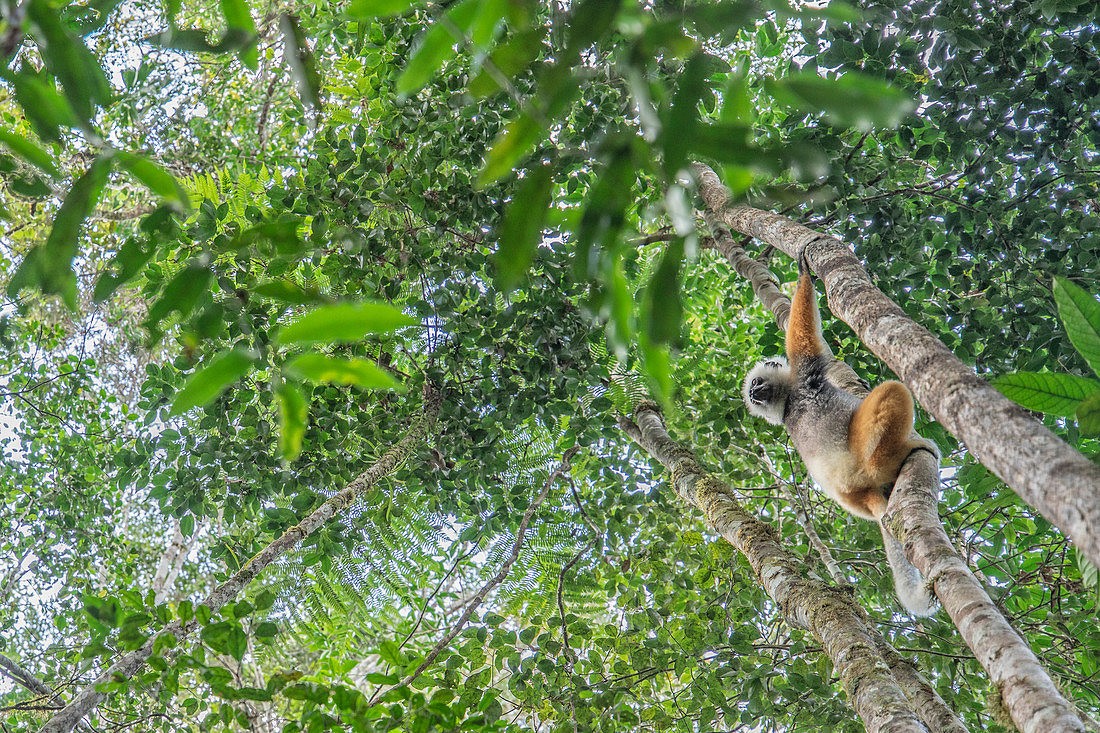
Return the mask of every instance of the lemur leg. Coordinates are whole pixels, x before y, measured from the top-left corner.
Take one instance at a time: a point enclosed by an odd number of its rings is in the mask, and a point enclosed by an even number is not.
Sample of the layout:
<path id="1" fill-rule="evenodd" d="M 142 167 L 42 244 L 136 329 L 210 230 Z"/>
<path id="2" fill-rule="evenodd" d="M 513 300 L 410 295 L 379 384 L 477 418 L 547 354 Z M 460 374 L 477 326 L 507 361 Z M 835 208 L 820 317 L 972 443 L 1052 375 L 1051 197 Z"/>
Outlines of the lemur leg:
<path id="1" fill-rule="evenodd" d="M 924 446 L 909 439 L 914 420 L 914 405 L 910 392 L 901 382 L 887 381 L 877 386 L 862 402 L 852 417 L 849 432 L 849 448 L 861 465 L 861 469 L 873 484 L 889 484 L 894 482 L 902 464 L 914 448 Z"/>
<path id="2" fill-rule="evenodd" d="M 845 510 L 854 515 L 868 520 L 877 521 L 885 514 L 887 505 L 887 498 L 880 487 L 868 488 L 837 495 L 836 499 Z"/>
<path id="3" fill-rule="evenodd" d="M 804 273 L 800 276 L 792 302 L 786 333 L 786 347 L 788 359 L 792 366 L 797 364 L 803 357 L 816 356 L 827 353 L 822 334 L 820 316 L 816 300 L 816 293 L 809 274 Z"/>

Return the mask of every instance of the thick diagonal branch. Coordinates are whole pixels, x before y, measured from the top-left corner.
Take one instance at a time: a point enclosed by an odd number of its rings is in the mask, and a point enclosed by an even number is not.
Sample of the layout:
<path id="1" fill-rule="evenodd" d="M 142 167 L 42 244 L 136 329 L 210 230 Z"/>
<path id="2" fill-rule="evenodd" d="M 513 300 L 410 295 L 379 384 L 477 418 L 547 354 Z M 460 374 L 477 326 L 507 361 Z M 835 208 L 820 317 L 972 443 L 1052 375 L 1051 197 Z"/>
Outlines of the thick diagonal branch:
<path id="1" fill-rule="evenodd" d="M 619 424 L 631 438 L 670 471 L 674 488 L 683 499 L 699 508 L 716 531 L 744 555 L 764 588 L 777 605 L 787 623 L 807 631 L 820 643 L 832 662 L 855 710 L 869 731 L 928 731 L 904 693 L 876 643 L 876 635 L 868 626 L 864 615 L 849 593 L 809 578 L 800 559 L 785 549 L 770 527 L 749 514 L 738 502 L 730 488 L 705 471 L 689 450 L 674 442 L 668 434 L 656 405 L 647 402 L 640 405 L 633 421 L 622 419 Z"/>
<path id="2" fill-rule="evenodd" d="M 697 164 L 695 171 L 707 210 L 734 231 L 760 239 L 796 259 L 804 252 L 811 267 L 823 279 L 831 311 L 851 326 L 862 342 L 908 384 L 916 398 L 936 419 L 965 444 L 970 452 L 1028 503 L 1069 536 L 1093 563 L 1100 566 L 1100 467 L 1065 443 L 978 376 L 929 331 L 907 317 L 904 312 L 875 286 L 849 248 L 835 238 L 808 229 L 786 217 L 744 206 L 729 206 L 729 194 L 711 169 Z"/>
<path id="3" fill-rule="evenodd" d="M 998 688 L 1012 719 L 1024 733 L 1044 733 L 1048 731 L 1085 731 L 1084 725 L 1069 702 L 1061 695 L 1024 640 L 1011 627 L 951 545 L 938 516 L 938 467 L 931 455 L 919 450 L 907 461 L 893 491 L 884 523 L 891 533 L 905 544 L 907 557 L 933 585 L 936 594 L 972 652 Z M 725 226 L 755 236 L 764 231 L 793 232 L 794 240 L 781 245 L 778 240 L 764 239 L 795 258 L 805 244 L 806 231 L 818 239 L 829 239 L 774 214 L 744 207 L 724 208 L 729 196 L 711 169 L 697 165 L 700 186 L 716 236 L 714 248 L 723 253 L 743 276 L 755 284 L 759 276 L 748 269 L 753 261 L 729 236 Z M 765 223 L 741 228 L 730 224 L 730 219 L 754 220 L 756 216 L 777 226 L 773 231 Z M 782 324 L 790 308 L 776 307 L 762 298 Z M 927 331 L 900 315 L 909 324 L 935 340 Z M 992 391 L 985 382 L 971 372 L 970 376 Z M 834 313 L 840 315 L 831 297 L 829 302 Z M 858 262 L 853 266 L 868 280 Z M 854 257 L 844 248 L 844 256 L 854 261 Z M 780 227 L 775 220 L 787 222 Z M 842 267 L 854 269 L 849 262 Z"/>

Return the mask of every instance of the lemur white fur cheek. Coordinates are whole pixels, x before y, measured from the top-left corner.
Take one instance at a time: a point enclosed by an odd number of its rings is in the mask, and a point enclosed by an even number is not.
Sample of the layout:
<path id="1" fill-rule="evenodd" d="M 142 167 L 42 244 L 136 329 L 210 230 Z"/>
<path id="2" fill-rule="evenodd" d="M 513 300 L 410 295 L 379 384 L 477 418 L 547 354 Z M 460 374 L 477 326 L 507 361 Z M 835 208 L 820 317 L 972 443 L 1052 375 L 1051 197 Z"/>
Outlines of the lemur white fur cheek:
<path id="1" fill-rule="evenodd" d="M 791 386 L 790 368 L 782 357 L 771 357 L 756 364 L 747 375 L 743 383 L 743 399 L 750 413 L 776 425 L 782 424 L 787 394 Z M 777 396 L 765 402 L 751 400 L 750 393 L 752 385 L 758 380 L 777 386 Z"/>

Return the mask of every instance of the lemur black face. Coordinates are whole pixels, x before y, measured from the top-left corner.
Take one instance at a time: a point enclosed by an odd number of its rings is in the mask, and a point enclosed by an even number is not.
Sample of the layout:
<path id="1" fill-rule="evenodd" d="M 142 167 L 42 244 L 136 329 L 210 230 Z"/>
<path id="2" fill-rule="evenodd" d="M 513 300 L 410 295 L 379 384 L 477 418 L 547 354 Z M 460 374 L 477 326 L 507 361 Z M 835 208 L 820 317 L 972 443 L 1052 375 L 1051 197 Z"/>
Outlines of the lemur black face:
<path id="1" fill-rule="evenodd" d="M 775 392 L 775 387 L 770 381 L 760 378 L 754 378 L 750 384 L 749 389 L 749 394 L 750 400 L 756 404 L 765 404 L 774 398 Z"/>

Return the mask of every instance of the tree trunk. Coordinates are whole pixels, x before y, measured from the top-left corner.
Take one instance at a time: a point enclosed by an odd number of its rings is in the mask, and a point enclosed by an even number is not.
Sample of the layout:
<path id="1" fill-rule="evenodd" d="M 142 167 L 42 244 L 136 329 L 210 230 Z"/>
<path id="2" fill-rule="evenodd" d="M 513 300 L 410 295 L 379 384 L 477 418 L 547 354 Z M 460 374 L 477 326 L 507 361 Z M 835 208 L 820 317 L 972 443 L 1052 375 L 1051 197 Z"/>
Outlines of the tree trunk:
<path id="1" fill-rule="evenodd" d="M 927 482 L 929 471 L 935 469 L 934 460 L 926 451 L 916 451 L 904 464 L 890 499 L 884 522 L 905 544 L 907 556 L 926 578 L 931 578 L 937 596 L 964 640 L 997 688 L 1008 714 L 1022 733 L 1084 732 L 1086 727 L 1073 706 L 1060 693 L 1035 655 L 994 604 L 979 582 L 955 551 L 944 531 L 937 512 L 938 482 Z"/>
<path id="2" fill-rule="evenodd" d="M 1085 730 L 1072 705 L 1057 691 L 1050 678 L 1026 643 L 1007 622 L 950 543 L 938 515 L 938 466 L 929 454 L 919 450 L 906 463 L 891 496 L 884 524 L 892 535 L 905 543 L 907 556 L 926 578 L 930 578 L 937 596 L 966 642 L 998 688 L 1010 716 L 1023 733 Z M 747 278 L 762 301 L 773 313 L 780 325 L 784 325 L 790 310 L 789 301 L 763 285 L 772 274 L 734 242 L 725 229 L 726 219 L 719 211 L 708 211 L 708 219 L 716 231 L 712 247 L 726 256 L 738 273 Z M 866 394 L 866 385 L 851 385 L 848 390 L 858 395 Z M 831 380 L 846 386 L 832 374 L 844 374 L 839 368 L 830 371 Z M 716 196 L 709 190 L 704 196 L 709 204 Z M 706 179 L 708 186 L 721 185 L 714 180 Z"/>
<path id="3" fill-rule="evenodd" d="M 426 388 L 423 412 L 402 439 L 344 489 L 330 498 L 254 556 L 239 570 L 209 594 L 202 603 L 214 613 L 238 595 L 266 567 L 347 508 L 365 491 L 390 474 L 411 454 L 433 424 L 439 408 L 439 394 Z M 74 728 L 84 716 L 91 712 L 105 696 L 96 686 L 130 678 L 142 667 L 151 654 L 156 641 L 167 634 L 174 635 L 177 645 L 198 627 L 197 617 L 186 622 L 174 621 L 148 639 L 142 647 L 125 655 L 100 675 L 40 729 L 40 733 L 66 733 Z"/>
<path id="4" fill-rule="evenodd" d="M 785 549 L 770 527 L 752 516 L 741 507 L 730 488 L 705 472 L 689 450 L 675 443 L 668 435 L 656 405 L 646 402 L 639 405 L 634 422 L 623 418 L 621 424 L 625 432 L 670 471 L 674 488 L 683 499 L 700 508 L 710 525 L 746 557 L 761 583 L 790 625 L 809 631 L 825 650 L 853 706 L 869 732 L 891 731 L 924 732 L 929 730 L 917 715 L 879 649 L 873 631 L 869 629 L 861 609 L 846 592 L 809 578 L 800 559 Z"/>
<path id="5" fill-rule="evenodd" d="M 853 328 L 864 344 L 908 384 L 918 401 L 986 466 L 1039 512 L 1072 539 L 1093 564 L 1100 566 L 1100 468 L 1061 440 L 973 372 L 926 329 L 907 318 L 902 310 L 873 285 L 859 262 L 840 240 L 810 230 L 783 216 L 743 206 L 728 207 L 729 194 L 711 169 L 697 164 L 695 170 L 707 209 L 733 230 L 762 240 L 796 259 L 802 252 L 824 283 L 831 311 Z"/>

